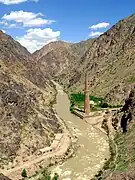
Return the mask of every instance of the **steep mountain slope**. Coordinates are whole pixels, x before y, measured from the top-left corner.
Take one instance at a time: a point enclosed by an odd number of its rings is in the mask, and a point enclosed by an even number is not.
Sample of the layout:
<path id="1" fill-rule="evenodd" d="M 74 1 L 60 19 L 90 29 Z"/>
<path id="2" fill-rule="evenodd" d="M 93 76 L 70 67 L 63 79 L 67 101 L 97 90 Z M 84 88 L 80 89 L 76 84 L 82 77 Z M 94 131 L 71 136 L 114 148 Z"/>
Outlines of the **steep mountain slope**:
<path id="1" fill-rule="evenodd" d="M 124 133 L 118 132 L 115 136 L 114 140 L 116 144 L 117 150 L 117 152 L 115 164 L 109 166 L 109 170 L 103 173 L 103 175 L 102 179 L 109 180 L 131 180 L 135 179 L 135 170 L 134 172 L 135 166 L 135 150 L 134 152 L 135 146 L 135 140 L 134 142 L 135 136 L 135 87 L 134 87 L 126 100 L 122 110 L 123 111 L 118 113 L 118 116 L 121 117 L 121 125 L 126 124 L 127 128 L 127 132 Z"/>
<path id="2" fill-rule="evenodd" d="M 45 72 L 47 76 L 53 77 L 58 76 L 69 66 L 70 61 L 74 62 L 75 60 L 75 56 L 70 53 L 70 51 L 65 47 L 60 47 L 47 53 L 46 55 L 39 59 L 38 63 L 42 70 L 43 71 Z"/>
<path id="3" fill-rule="evenodd" d="M 39 50 L 37 50 L 37 51 L 32 54 L 34 55 L 32 55 L 34 59 L 39 60 L 40 59 L 50 52 L 50 51 L 55 50 L 59 48 L 66 47 L 64 48 L 68 48 L 70 44 L 71 43 L 67 43 L 63 41 L 54 41 L 56 42 L 52 42 L 46 45 Z"/>
<path id="4" fill-rule="evenodd" d="M 67 72 L 63 72 L 62 78 L 59 78 L 60 82 L 61 80 L 65 86 L 77 89 L 82 90 L 84 79 L 84 72 L 88 71 L 89 75 L 90 93 L 94 95 L 105 97 L 108 101 L 114 104 L 118 104 L 123 102 L 128 93 L 132 86 L 135 82 L 135 15 L 130 17 L 119 22 L 109 30 L 98 38 L 94 40 L 89 49 L 83 57 L 77 62 L 77 66 L 70 65 Z M 70 69 L 70 73 L 67 77 L 67 73 Z"/>
<path id="5" fill-rule="evenodd" d="M 54 99 L 56 93 L 53 84 L 47 79 L 31 57 L 27 50 L 9 36 L 5 34 L 0 31 L 0 168 L 3 168 L 9 165 L 12 166 L 21 161 L 22 162 L 24 158 L 34 153 L 37 149 L 45 147 L 49 145 L 51 140 L 54 138 L 54 134 L 61 131 L 61 127 L 58 120 L 55 115 L 51 107 L 51 104 Z"/>
<path id="6" fill-rule="evenodd" d="M 90 48 L 95 39 L 89 39 L 85 41 L 83 41 L 76 43 L 70 45 L 70 51 L 76 56 L 76 60 L 78 61 L 77 57 L 78 59 L 79 57 L 79 59 L 84 56 L 86 52 L 89 48 L 89 46 Z"/>
<path id="7" fill-rule="evenodd" d="M 69 91 L 82 91 L 84 86 L 84 76 L 85 72 L 88 72 L 89 76 L 90 93 L 97 96 L 101 96 L 113 104 L 119 104 L 124 103 L 124 101 L 132 87 L 135 82 L 135 21 L 135 14 L 121 21 L 120 21 L 109 30 L 99 37 L 95 39 L 85 41 L 75 44 L 71 44 L 65 47 L 66 51 L 62 47 L 59 51 L 59 47 L 54 49 L 54 51 L 52 47 L 49 53 L 44 52 L 43 58 L 39 58 L 37 55 L 38 63 L 43 65 L 45 71 L 46 67 L 53 78 L 54 76 L 58 81 L 61 84 Z M 54 64 L 50 63 L 53 59 Z M 45 46 L 42 51 L 47 47 Z M 40 54 L 40 51 L 37 53 Z"/>
<path id="8" fill-rule="evenodd" d="M 86 52 L 93 41 L 94 40 L 86 40 L 88 41 L 84 41 L 74 44 L 68 43 L 61 41 L 56 41 L 44 46 L 42 49 L 37 51 L 32 55 L 35 60 L 40 67 L 41 67 L 42 71 L 46 73 L 46 75 L 55 78 L 53 77 L 60 76 L 66 69 L 68 70 L 69 65 L 74 66 L 72 65 L 76 65 L 77 62 L 85 53 Z"/>

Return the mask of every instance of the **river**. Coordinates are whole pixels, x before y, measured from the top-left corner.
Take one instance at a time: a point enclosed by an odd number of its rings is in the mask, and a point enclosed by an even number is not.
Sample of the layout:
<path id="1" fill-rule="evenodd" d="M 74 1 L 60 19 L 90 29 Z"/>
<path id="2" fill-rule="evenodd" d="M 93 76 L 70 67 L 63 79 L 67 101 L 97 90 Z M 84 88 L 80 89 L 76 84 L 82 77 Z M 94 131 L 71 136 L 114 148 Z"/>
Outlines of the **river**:
<path id="1" fill-rule="evenodd" d="M 60 176 L 60 180 L 90 180 L 102 167 L 104 165 L 105 159 L 108 159 L 109 155 L 109 145 L 107 140 L 107 136 L 102 132 L 99 130 L 88 124 L 78 117 L 70 113 L 69 109 L 70 105 L 70 103 L 69 99 L 67 95 L 63 90 L 62 87 L 57 84 L 56 83 L 57 94 L 55 108 L 58 115 L 58 116 L 64 120 L 68 127 L 74 131 L 78 137 L 78 143 L 80 146 L 78 149 L 75 157 L 69 159 L 61 165 L 57 165 L 57 166 L 52 168 L 52 172 L 57 172 Z"/>

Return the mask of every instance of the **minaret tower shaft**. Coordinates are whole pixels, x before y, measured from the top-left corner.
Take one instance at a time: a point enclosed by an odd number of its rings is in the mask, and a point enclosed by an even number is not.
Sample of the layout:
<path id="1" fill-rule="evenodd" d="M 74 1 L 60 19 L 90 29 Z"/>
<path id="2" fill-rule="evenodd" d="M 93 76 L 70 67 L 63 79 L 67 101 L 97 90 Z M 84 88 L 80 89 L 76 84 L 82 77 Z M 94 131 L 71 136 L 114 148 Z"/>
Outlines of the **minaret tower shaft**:
<path id="1" fill-rule="evenodd" d="M 84 111 L 86 116 L 89 116 L 90 112 L 90 105 L 89 92 L 88 78 L 88 74 L 86 72 L 85 77 L 85 93 L 84 91 L 85 95 L 84 106 Z"/>

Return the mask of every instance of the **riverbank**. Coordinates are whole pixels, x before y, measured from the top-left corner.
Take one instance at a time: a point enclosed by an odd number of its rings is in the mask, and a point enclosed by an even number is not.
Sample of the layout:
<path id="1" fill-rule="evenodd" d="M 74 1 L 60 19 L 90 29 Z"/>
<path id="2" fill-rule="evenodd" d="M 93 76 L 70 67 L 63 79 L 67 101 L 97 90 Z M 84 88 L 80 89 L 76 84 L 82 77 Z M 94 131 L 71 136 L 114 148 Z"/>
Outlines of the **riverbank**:
<path id="1" fill-rule="evenodd" d="M 30 156 L 25 160 L 21 162 L 17 162 L 19 163 L 17 165 L 10 168 L 5 169 L 1 169 L 0 172 L 4 174 L 14 180 L 17 180 L 21 178 L 21 173 L 23 169 L 26 169 L 27 173 L 27 174 L 30 178 L 36 172 L 41 171 L 41 169 L 47 168 L 51 166 L 59 163 L 60 164 L 64 162 L 64 161 L 72 156 L 74 152 L 73 148 L 74 148 L 76 140 L 76 138 L 74 138 L 68 130 L 63 120 L 57 116 L 57 113 L 53 107 L 52 105 L 52 110 L 55 112 L 55 116 L 56 116 L 58 120 L 61 125 L 62 131 L 63 136 L 59 143 L 59 146 L 54 149 L 53 150 L 52 152 L 48 152 L 44 154 L 42 154 L 36 153 Z M 53 105 L 56 104 L 56 96 L 52 102 L 54 103 Z M 57 92 L 55 95 L 57 96 Z"/>
<path id="2" fill-rule="evenodd" d="M 111 161 L 109 165 L 109 169 L 105 172 L 103 173 L 102 178 L 102 179 L 107 180 L 126 180 L 124 179 L 128 180 L 135 179 L 135 170 L 134 172 L 135 166 L 135 120 L 135 87 L 131 92 L 128 99 L 126 99 L 125 103 L 122 109 L 113 119 L 112 124 L 115 130 L 116 129 L 117 129 L 117 133 L 115 135 L 113 139 L 113 143 L 115 148 L 115 153 L 113 161 Z M 123 125 L 124 121 L 126 123 L 126 127 L 124 126 Z"/>
<path id="3" fill-rule="evenodd" d="M 60 145 L 53 151 L 49 153 L 42 154 L 42 155 L 28 157 L 30 158 L 30 160 L 15 167 L 15 168 L 7 170 L 2 170 L 2 173 L 7 176 L 14 180 L 17 180 L 21 178 L 21 175 L 22 169 L 26 169 L 29 177 L 36 173 L 35 172 L 39 171 L 44 168 L 46 168 L 52 165 L 59 163 L 61 163 L 71 156 L 73 153 L 72 149 L 69 147 L 73 147 L 71 145 L 71 140 L 68 133 L 67 135 L 65 132 L 65 134 L 61 140 Z"/>
<path id="4" fill-rule="evenodd" d="M 118 155 L 118 149 L 117 145 L 115 141 L 115 137 L 117 136 L 117 133 L 114 128 L 112 122 L 113 114 L 109 114 L 108 112 L 107 116 L 106 114 L 102 123 L 102 127 L 106 133 L 108 137 L 109 145 L 110 158 L 106 161 L 103 167 L 91 180 L 95 180 L 104 179 L 110 180 L 112 176 L 112 174 L 116 167 L 116 163 Z"/>
<path id="5" fill-rule="evenodd" d="M 62 133 L 64 133 L 64 140 L 60 144 L 59 149 L 51 154 L 44 155 L 38 158 L 32 156 L 30 162 L 23 163 L 18 169 L 12 169 L 4 174 L 7 175 L 12 174 L 8 177 L 18 177 L 11 179 L 18 180 L 20 177 L 21 171 L 25 168 L 28 172 L 28 176 L 32 176 L 35 172 L 40 171 L 37 173 L 37 177 L 43 169 L 51 166 L 50 170 L 55 173 L 56 171 L 59 175 L 61 180 L 63 180 L 67 178 L 71 180 L 78 180 L 83 179 L 88 180 L 94 176 L 103 166 L 106 160 L 109 156 L 109 147 L 107 138 L 106 134 L 89 124 L 72 114 L 69 109 L 70 105 L 69 99 L 67 95 L 63 90 L 62 87 L 56 84 L 57 93 L 56 100 L 57 103 L 55 104 L 53 109 L 58 119 L 62 125 Z M 36 176 L 30 178 L 36 179 Z M 77 149 L 76 143 L 79 147 Z M 76 152 L 76 154 L 73 153 Z"/>
<path id="6" fill-rule="evenodd" d="M 101 131 L 97 128 L 95 128 L 91 125 L 89 125 L 81 119 L 71 113 L 69 109 L 70 105 L 70 102 L 68 96 L 63 90 L 61 86 L 57 85 L 57 92 L 58 90 L 57 99 L 57 103 L 55 107 L 56 110 L 58 115 L 61 119 L 63 119 L 67 126 L 71 131 L 73 133 L 75 133 L 78 139 L 78 143 L 79 147 L 77 150 L 76 155 L 75 157 L 69 159 L 62 164 L 51 168 L 50 170 L 53 172 L 57 172 L 59 175 L 61 180 L 67 179 L 74 180 L 78 180 L 83 179 L 88 180 L 94 176 L 102 167 L 104 163 L 106 158 L 108 159 L 109 153 L 109 148 L 106 134 Z"/>

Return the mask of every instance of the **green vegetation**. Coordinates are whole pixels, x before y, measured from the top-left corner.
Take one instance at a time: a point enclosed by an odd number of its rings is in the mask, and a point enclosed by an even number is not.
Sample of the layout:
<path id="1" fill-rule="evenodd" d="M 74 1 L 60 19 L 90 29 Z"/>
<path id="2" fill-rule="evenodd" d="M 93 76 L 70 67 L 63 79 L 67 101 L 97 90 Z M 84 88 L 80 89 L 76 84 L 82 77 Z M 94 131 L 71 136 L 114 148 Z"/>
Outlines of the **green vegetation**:
<path id="1" fill-rule="evenodd" d="M 116 135 L 115 140 L 116 143 L 118 148 L 118 156 L 116 162 L 117 166 L 116 170 L 120 172 L 124 172 L 129 170 L 130 167 L 135 167 L 135 141 L 134 143 L 135 135 L 135 125 L 133 125 L 131 129 L 127 129 L 129 130 L 125 133 L 123 134 L 120 133 Z"/>
<path id="2" fill-rule="evenodd" d="M 43 170 L 41 174 L 42 174 L 42 178 L 41 176 L 40 180 L 58 180 L 59 177 L 57 173 L 55 173 L 53 179 L 51 176 L 51 172 L 50 172 L 46 169 L 44 170 Z"/>
<path id="3" fill-rule="evenodd" d="M 84 94 L 80 92 L 76 94 L 72 93 L 71 96 L 71 102 L 76 104 L 76 103 L 80 104 L 78 103 L 82 104 L 83 101 L 84 103 Z M 105 100 L 103 98 L 99 98 L 94 96 L 90 96 L 90 100 L 94 101 L 96 103 L 102 102 Z"/>
<path id="4" fill-rule="evenodd" d="M 133 76 L 129 78 L 128 81 L 128 82 L 133 83 L 135 82 L 135 76 Z"/>
<path id="5" fill-rule="evenodd" d="M 44 169 L 38 172 L 36 171 L 34 175 L 30 177 L 27 178 L 27 173 L 25 169 L 24 168 L 21 174 L 24 180 L 26 178 L 27 179 L 31 179 L 32 177 L 32 180 L 34 176 L 36 178 L 34 179 L 43 180 L 59 180 L 59 176 L 56 172 L 52 178 L 52 176 L 50 171 L 47 170 L 49 169 Z"/>
<path id="6" fill-rule="evenodd" d="M 71 104 L 70 107 L 70 112 L 73 113 L 74 108 L 74 104 Z"/>
<path id="7" fill-rule="evenodd" d="M 127 173 L 131 170 L 129 169 L 134 169 L 135 165 L 135 140 L 134 142 L 135 136 L 135 124 L 133 124 L 130 130 L 129 128 L 128 131 L 125 133 L 124 134 L 120 132 L 115 135 L 114 141 L 117 146 L 117 159 L 116 156 L 116 149 L 114 145 L 114 144 L 111 139 L 109 139 L 110 149 L 110 151 L 111 155 L 109 160 L 107 161 L 106 162 L 101 172 L 100 170 L 97 175 L 91 180 L 95 180 L 104 179 L 104 174 L 106 178 L 107 171 L 110 175 L 111 172 L 118 173 Z M 106 128 L 106 124 L 104 127 Z M 116 160 L 114 163 L 114 159 Z M 106 173 L 103 172 L 106 171 Z"/>
<path id="8" fill-rule="evenodd" d="M 27 173 L 25 169 L 23 169 L 21 175 L 23 178 L 27 177 Z"/>
<path id="9" fill-rule="evenodd" d="M 57 173 L 56 172 L 52 180 L 58 180 L 59 177 Z"/>
<path id="10" fill-rule="evenodd" d="M 89 96 L 90 100 L 94 102 L 94 104 L 91 104 L 91 110 L 94 111 L 98 110 L 102 108 L 118 108 L 122 106 L 120 105 L 115 105 L 117 106 L 112 105 L 114 106 L 108 104 L 103 98 L 93 96 Z M 72 93 L 70 96 L 70 103 L 71 101 L 70 111 L 73 112 L 74 106 L 76 106 L 81 109 L 83 109 L 84 103 L 84 94 L 80 92 L 78 93 Z"/>
<path id="11" fill-rule="evenodd" d="M 114 159 L 116 155 L 116 150 L 115 145 L 111 137 L 110 137 L 108 125 L 107 122 L 109 121 L 106 119 L 104 119 L 102 123 L 102 127 L 105 131 L 107 134 L 109 141 L 109 145 L 110 157 L 108 161 L 106 161 L 106 163 L 104 165 L 103 170 L 106 170 L 110 168 L 111 169 L 115 167 L 114 163 Z"/>

